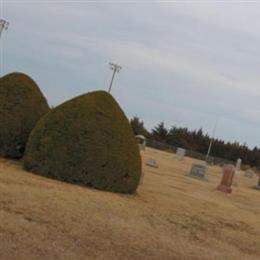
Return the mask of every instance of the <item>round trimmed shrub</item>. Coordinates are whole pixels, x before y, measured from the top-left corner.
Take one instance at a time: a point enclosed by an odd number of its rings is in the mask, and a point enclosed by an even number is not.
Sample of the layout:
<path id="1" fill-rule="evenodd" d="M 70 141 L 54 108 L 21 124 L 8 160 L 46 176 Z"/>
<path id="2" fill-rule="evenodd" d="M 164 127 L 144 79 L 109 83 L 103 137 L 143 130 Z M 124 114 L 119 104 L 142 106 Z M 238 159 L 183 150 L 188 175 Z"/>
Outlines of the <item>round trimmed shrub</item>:
<path id="1" fill-rule="evenodd" d="M 25 169 L 40 175 L 72 183 L 91 186 L 95 188 L 109 191 L 125 193 L 133 193 L 138 186 L 141 174 L 141 160 L 138 146 L 136 142 L 135 137 L 128 120 L 118 104 L 111 95 L 103 91 L 96 91 L 75 98 L 62 104 L 54 109 L 40 120 L 31 134 L 27 145 L 24 160 L 24 165 Z"/>
<path id="2" fill-rule="evenodd" d="M 30 133 L 40 118 L 41 117 L 50 110 L 46 100 L 36 83 L 27 75 L 20 73 L 12 73 L 0 78 L 0 156 L 10 158 L 22 158 L 28 138 Z"/>

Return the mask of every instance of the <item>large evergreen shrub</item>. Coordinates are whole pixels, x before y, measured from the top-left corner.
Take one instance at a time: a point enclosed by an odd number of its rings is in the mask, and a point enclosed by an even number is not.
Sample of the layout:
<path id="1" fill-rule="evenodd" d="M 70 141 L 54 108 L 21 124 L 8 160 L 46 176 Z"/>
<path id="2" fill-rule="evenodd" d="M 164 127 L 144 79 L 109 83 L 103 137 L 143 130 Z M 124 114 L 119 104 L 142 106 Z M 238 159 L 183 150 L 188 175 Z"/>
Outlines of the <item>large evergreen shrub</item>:
<path id="1" fill-rule="evenodd" d="M 36 83 L 31 78 L 24 74 L 20 73 L 12 73 L 0 78 L 0 157 L 18 158 L 22 157 L 29 134 L 41 116 L 49 111 L 49 107 L 45 98 Z"/>
<path id="2" fill-rule="evenodd" d="M 131 127 L 125 115 L 117 103 L 111 95 L 103 91 L 98 91 L 80 96 L 64 103 L 54 109 L 40 120 L 30 136 L 26 150 L 24 161 L 24 168 L 40 175 L 72 183 L 91 186 L 99 189 L 117 192 L 128 193 L 133 193 L 136 189 L 138 185 L 141 173 L 141 160 L 139 150 Z"/>

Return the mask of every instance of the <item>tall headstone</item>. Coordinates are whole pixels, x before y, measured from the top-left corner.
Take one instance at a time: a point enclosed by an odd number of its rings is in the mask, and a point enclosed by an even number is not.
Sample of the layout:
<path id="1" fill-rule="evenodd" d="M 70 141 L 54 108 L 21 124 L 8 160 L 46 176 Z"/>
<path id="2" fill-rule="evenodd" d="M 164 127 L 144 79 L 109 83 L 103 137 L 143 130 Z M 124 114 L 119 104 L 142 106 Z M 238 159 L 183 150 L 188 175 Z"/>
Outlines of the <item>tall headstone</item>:
<path id="1" fill-rule="evenodd" d="M 136 140 L 138 144 L 140 150 L 143 151 L 145 150 L 146 146 L 146 138 L 142 135 L 136 135 Z"/>
<path id="2" fill-rule="evenodd" d="M 236 171 L 240 171 L 241 170 L 242 160 L 243 159 L 238 158 L 236 164 Z"/>
<path id="3" fill-rule="evenodd" d="M 260 190 L 260 174 L 259 177 L 258 182 L 255 188 L 259 190 Z"/>
<path id="4" fill-rule="evenodd" d="M 235 170 L 234 166 L 230 164 L 231 165 L 225 165 L 223 168 L 223 174 L 222 179 L 220 185 L 216 188 L 219 190 L 226 193 L 231 193 L 232 191 L 232 187 L 231 189 L 233 179 L 235 174 Z"/>
<path id="5" fill-rule="evenodd" d="M 144 172 L 142 171 L 139 183 L 139 185 L 143 185 L 144 176 Z"/>
<path id="6" fill-rule="evenodd" d="M 197 164 L 193 164 L 191 169 L 188 175 L 188 176 L 202 180 L 208 180 L 206 173 L 207 173 L 207 167 L 204 165 Z"/>
<path id="7" fill-rule="evenodd" d="M 182 148 L 177 148 L 176 155 L 176 159 L 180 161 L 183 160 L 186 152 L 186 150 Z"/>

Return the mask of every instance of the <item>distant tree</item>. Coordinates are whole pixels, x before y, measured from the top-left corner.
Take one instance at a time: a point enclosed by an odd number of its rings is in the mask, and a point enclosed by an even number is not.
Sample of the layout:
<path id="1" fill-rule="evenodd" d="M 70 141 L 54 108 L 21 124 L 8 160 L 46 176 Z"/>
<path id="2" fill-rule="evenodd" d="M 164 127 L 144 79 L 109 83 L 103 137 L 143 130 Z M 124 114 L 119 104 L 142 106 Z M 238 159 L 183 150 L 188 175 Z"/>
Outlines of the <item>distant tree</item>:
<path id="1" fill-rule="evenodd" d="M 157 125 L 157 126 L 152 129 L 152 133 L 151 134 L 153 139 L 155 139 L 157 141 L 163 142 L 167 142 L 168 133 L 168 129 L 164 126 L 164 122 L 162 122 Z"/>
<path id="2" fill-rule="evenodd" d="M 169 129 L 165 128 L 164 122 L 161 122 L 152 129 L 150 133 L 146 130 L 143 121 L 138 118 L 139 117 L 134 117 L 130 122 L 134 131 L 136 135 L 140 134 L 157 141 L 180 147 L 187 149 L 193 150 L 201 153 L 206 154 L 211 140 L 211 137 L 206 133 L 204 133 L 202 128 L 195 130 L 190 130 L 185 127 L 181 127 L 173 126 Z M 213 145 L 211 151 L 211 156 L 216 157 L 224 158 L 228 160 L 235 161 L 239 158 L 241 158 L 244 164 L 255 166 L 260 168 L 260 150 L 257 146 L 252 149 L 249 148 L 246 143 L 241 144 L 237 142 L 226 142 L 222 140 L 218 139 L 213 139 Z"/>
<path id="3" fill-rule="evenodd" d="M 134 132 L 135 135 L 142 135 L 146 137 L 150 136 L 149 135 L 149 132 L 145 129 L 144 124 L 144 122 L 137 117 L 136 116 L 134 117 L 130 120 L 130 123 Z"/>

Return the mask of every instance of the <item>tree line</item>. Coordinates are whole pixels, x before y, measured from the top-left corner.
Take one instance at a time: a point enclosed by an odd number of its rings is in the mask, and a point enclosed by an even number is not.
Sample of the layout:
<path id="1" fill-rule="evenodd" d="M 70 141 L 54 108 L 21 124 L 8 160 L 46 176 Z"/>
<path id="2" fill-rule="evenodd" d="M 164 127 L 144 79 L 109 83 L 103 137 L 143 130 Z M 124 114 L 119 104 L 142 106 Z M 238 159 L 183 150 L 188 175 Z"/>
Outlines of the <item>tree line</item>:
<path id="1" fill-rule="evenodd" d="M 161 122 L 154 127 L 150 132 L 145 127 L 143 121 L 137 117 L 135 117 L 129 120 L 135 134 L 136 135 L 142 135 L 149 139 L 153 140 L 170 145 L 179 147 L 195 151 L 203 154 L 207 153 L 211 138 L 208 134 L 204 132 L 202 128 L 195 130 L 191 130 L 185 127 L 181 127 L 173 126 L 170 128 L 165 127 L 164 122 Z M 214 138 L 211 153 L 210 155 L 214 157 L 224 158 L 227 160 L 235 161 L 239 158 L 242 158 L 243 163 L 251 166 L 260 167 L 260 148 L 256 147 L 251 149 L 245 144 L 241 144 L 238 142 L 226 142 L 220 139 Z"/>

